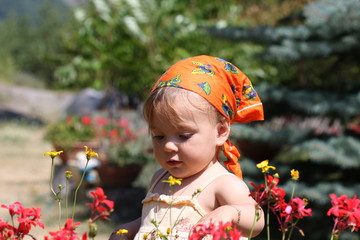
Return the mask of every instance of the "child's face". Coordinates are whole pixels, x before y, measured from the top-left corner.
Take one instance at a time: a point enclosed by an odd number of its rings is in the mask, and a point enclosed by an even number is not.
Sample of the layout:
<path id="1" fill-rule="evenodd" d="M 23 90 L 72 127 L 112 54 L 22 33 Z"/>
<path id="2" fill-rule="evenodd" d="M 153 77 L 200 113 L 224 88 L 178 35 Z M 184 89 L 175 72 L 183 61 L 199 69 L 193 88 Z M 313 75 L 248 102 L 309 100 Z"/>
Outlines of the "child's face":
<path id="1" fill-rule="evenodd" d="M 159 164 L 173 176 L 179 178 L 185 178 L 193 175 L 211 166 L 216 160 L 216 156 L 217 148 L 222 145 L 227 138 L 221 132 L 224 126 L 214 120 L 210 121 L 210 115 L 200 111 L 194 107 L 177 104 L 176 111 L 179 116 L 179 120 L 174 123 L 170 123 L 168 118 L 160 113 L 154 112 L 153 118 L 150 125 L 150 129 L 153 141 L 154 154 Z"/>

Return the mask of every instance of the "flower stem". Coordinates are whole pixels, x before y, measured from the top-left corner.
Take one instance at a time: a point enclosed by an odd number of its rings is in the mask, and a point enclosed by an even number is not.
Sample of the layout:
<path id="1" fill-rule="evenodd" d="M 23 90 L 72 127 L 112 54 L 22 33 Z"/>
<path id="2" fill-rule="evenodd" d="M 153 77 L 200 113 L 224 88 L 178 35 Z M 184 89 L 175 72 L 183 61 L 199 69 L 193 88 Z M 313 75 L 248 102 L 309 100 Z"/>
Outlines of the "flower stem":
<path id="1" fill-rule="evenodd" d="M 68 178 L 66 181 L 65 188 L 65 207 L 66 215 L 66 219 L 69 219 L 68 214 L 68 180 L 69 182 Z"/>
<path id="2" fill-rule="evenodd" d="M 74 200 L 72 212 L 72 219 L 74 219 L 75 211 L 76 203 L 77 199 L 77 195 L 78 191 L 79 190 L 85 176 L 87 167 L 88 165 L 89 159 L 88 159 L 85 166 L 84 170 L 79 183 L 75 191 L 74 196 Z"/>
<path id="3" fill-rule="evenodd" d="M 291 240 L 291 236 L 293 232 L 295 226 L 296 226 L 300 219 L 297 219 L 295 223 L 293 223 L 290 229 L 289 234 L 287 239 L 290 240 Z"/>
<path id="4" fill-rule="evenodd" d="M 58 200 L 58 212 L 59 210 L 58 218 L 59 230 L 61 230 L 61 202 L 62 201 Z"/>
<path id="5" fill-rule="evenodd" d="M 289 199 L 293 199 L 293 198 L 295 191 L 296 183 L 294 180 L 292 191 L 291 198 Z"/>
<path id="6" fill-rule="evenodd" d="M 253 221 L 251 230 L 249 235 L 248 240 L 251 240 L 255 225 L 255 224 L 259 219 L 258 220 L 259 212 L 262 213 L 259 211 L 260 207 L 257 203 L 255 206 L 255 215 Z"/>
<path id="7" fill-rule="evenodd" d="M 270 213 L 269 215 L 270 209 L 270 204 L 268 201 L 267 206 L 267 214 L 266 219 L 267 235 L 267 240 L 271 240 L 270 235 Z"/>
<path id="8" fill-rule="evenodd" d="M 340 235 L 341 234 L 336 233 L 332 233 L 331 235 L 331 239 L 329 240 L 338 240 Z"/>
<path id="9" fill-rule="evenodd" d="M 51 165 L 51 169 L 50 184 L 50 188 L 52 192 L 54 195 L 55 197 L 56 195 L 56 193 L 53 188 L 53 184 L 54 170 L 54 157 L 51 157 L 52 161 Z"/>

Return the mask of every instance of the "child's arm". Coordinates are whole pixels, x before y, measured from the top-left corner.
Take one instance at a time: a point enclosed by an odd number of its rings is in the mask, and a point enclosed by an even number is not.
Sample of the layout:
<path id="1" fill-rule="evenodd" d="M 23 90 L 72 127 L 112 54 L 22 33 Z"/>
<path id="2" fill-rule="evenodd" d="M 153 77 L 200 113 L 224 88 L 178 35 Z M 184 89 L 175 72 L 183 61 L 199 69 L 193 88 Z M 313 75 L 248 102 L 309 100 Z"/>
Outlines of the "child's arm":
<path id="1" fill-rule="evenodd" d="M 261 208 L 257 208 L 254 199 L 249 196 L 250 191 L 244 182 L 236 177 L 230 175 L 226 175 L 221 177 L 214 182 L 214 190 L 218 207 L 203 217 L 199 222 L 201 224 L 205 224 L 212 221 L 232 222 L 237 225 L 243 236 L 248 236 L 253 229 L 252 237 L 258 235 L 262 230 L 264 226 L 264 214 Z M 255 217 L 259 220 L 254 221 Z"/>
<path id="2" fill-rule="evenodd" d="M 140 217 L 128 223 L 123 224 L 117 227 L 115 230 L 110 236 L 109 240 L 121 240 L 119 239 L 126 240 L 133 240 L 140 227 L 141 221 L 141 217 Z M 120 229 L 124 229 L 128 230 L 128 233 L 124 234 L 121 239 L 120 236 L 115 233 Z"/>

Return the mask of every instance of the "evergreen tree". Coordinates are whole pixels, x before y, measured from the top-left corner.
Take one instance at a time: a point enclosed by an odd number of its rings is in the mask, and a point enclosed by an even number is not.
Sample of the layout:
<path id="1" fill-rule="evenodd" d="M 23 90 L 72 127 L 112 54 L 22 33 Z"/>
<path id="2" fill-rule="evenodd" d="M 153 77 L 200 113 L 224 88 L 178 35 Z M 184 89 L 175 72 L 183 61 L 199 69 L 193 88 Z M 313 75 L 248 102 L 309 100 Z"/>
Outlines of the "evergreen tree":
<path id="1" fill-rule="evenodd" d="M 211 27 L 204 27 L 212 36 L 223 38 L 237 42 L 249 41 L 265 45 L 266 50 L 259 55 L 267 61 L 276 61 L 277 65 L 282 64 L 280 70 L 284 72 L 290 72 L 289 68 L 294 72 L 297 79 L 289 79 L 288 74 L 278 83 L 293 87 L 310 88 L 328 88 L 333 90 L 337 89 L 356 90 L 360 87 L 360 40 L 360 1 L 356 0 L 321 0 L 307 4 L 300 12 L 296 12 L 279 20 L 276 26 L 261 25 L 248 28 L 240 27 L 229 27 L 225 28 Z"/>
<path id="2" fill-rule="evenodd" d="M 261 161 L 267 158 L 273 161 L 271 165 L 277 165 L 280 176 L 286 177 L 292 168 L 300 170 L 301 176 L 301 183 L 297 190 L 298 194 L 309 199 L 311 206 L 316 208 L 314 217 L 306 220 L 303 226 L 307 239 L 321 239 L 328 235 L 331 230 L 331 219 L 325 216 L 329 201 L 328 193 L 345 194 L 350 197 L 360 192 L 359 174 L 360 168 L 360 68 L 359 60 L 360 48 L 360 0 L 318 0 L 305 5 L 302 10 L 279 20 L 276 26 L 232 27 L 201 27 L 213 36 L 230 40 L 238 43 L 246 41 L 261 44 L 265 50 L 258 56 L 265 62 L 270 62 L 281 71 L 286 72 L 276 85 L 266 84 L 258 84 L 256 88 L 263 101 L 267 119 L 262 123 L 233 126 L 233 132 L 243 154 L 244 164 L 249 167 L 248 177 L 256 180 L 258 171 L 250 167 L 249 160 Z M 311 223 L 315 220 L 324 223 L 322 229 Z M 256 148 L 256 154 L 248 151 L 256 145 L 262 148 Z M 351 239 L 360 239 L 355 234 Z M 290 188 L 290 181 L 284 185 Z"/>

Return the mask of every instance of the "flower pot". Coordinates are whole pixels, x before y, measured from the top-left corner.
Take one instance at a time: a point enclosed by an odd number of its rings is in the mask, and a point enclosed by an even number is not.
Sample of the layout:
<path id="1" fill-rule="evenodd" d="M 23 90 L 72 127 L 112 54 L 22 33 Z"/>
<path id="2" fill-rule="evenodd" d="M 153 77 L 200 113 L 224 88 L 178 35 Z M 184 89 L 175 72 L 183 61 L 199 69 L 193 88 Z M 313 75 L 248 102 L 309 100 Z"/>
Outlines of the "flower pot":
<path id="1" fill-rule="evenodd" d="M 131 187 L 133 182 L 134 182 L 140 173 L 142 169 L 142 165 L 121 166 L 117 166 L 106 163 L 104 163 L 97 167 L 96 167 L 99 177 L 101 186 L 104 187 L 109 187 L 113 188 L 118 187 Z"/>

